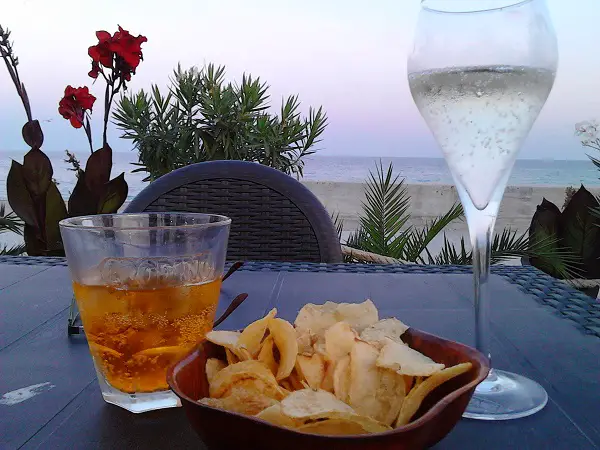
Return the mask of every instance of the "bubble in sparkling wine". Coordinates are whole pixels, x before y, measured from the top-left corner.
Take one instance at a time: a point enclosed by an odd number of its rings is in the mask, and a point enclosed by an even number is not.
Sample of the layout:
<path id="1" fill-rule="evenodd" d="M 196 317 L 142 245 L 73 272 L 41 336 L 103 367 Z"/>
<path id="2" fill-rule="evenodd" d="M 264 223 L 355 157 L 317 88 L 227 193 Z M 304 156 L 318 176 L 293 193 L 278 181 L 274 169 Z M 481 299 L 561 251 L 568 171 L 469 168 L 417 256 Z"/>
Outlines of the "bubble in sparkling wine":
<path id="1" fill-rule="evenodd" d="M 510 66 L 487 66 L 444 69 L 410 73 L 409 79 L 410 88 L 417 107 L 440 145 L 453 176 L 470 197 L 476 208 L 483 209 L 489 204 L 500 181 L 506 178 L 513 165 L 519 150 L 548 97 L 555 79 L 555 71 L 530 67 Z"/>

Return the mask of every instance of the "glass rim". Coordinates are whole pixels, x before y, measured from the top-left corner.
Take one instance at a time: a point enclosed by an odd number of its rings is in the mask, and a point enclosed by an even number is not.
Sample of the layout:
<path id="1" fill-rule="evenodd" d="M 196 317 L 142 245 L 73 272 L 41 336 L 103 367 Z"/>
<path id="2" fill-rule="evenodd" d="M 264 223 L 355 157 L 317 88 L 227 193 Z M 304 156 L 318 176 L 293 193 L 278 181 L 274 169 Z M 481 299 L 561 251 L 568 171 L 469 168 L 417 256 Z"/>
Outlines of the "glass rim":
<path id="1" fill-rule="evenodd" d="M 426 5 L 433 0 L 421 0 L 421 8 L 425 11 L 441 14 L 460 15 L 482 13 L 504 10 L 521 6 L 528 3 L 532 2 L 534 0 L 514 0 L 503 6 L 494 7 L 477 9 L 465 10 L 462 11 L 458 10 L 454 10 L 437 8 Z"/>
<path id="2" fill-rule="evenodd" d="M 59 223 L 60 228 L 66 228 L 83 230 L 132 231 L 155 230 L 194 229 L 205 229 L 224 226 L 231 224 L 231 218 L 222 215 L 207 213 L 169 212 L 155 212 L 150 211 L 139 213 L 121 213 L 105 214 L 87 215 L 63 219 Z M 217 220 L 213 222 L 186 224 L 171 225 L 149 226 L 115 226 L 93 225 L 85 225 L 80 222 L 96 218 L 149 216 L 151 215 L 168 216 L 180 216 L 200 218 L 201 217 L 208 218 L 206 217 L 216 218 Z"/>

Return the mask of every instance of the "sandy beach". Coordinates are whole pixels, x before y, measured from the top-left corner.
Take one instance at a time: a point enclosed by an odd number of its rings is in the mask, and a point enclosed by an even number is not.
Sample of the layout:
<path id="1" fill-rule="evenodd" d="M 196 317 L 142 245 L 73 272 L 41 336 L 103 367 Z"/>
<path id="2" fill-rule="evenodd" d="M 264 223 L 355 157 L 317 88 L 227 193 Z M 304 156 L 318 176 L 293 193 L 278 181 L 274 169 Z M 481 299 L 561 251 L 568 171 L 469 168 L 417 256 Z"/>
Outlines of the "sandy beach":
<path id="1" fill-rule="evenodd" d="M 537 206 L 546 198 L 562 208 L 565 198 L 566 186 L 509 186 L 506 190 L 495 230 L 501 230 L 508 227 L 519 232 L 526 232 Z M 338 213 L 344 224 L 343 240 L 358 227 L 358 219 L 364 199 L 364 184 L 349 182 L 322 182 L 308 181 L 304 183 L 320 200 L 331 214 Z M 455 186 L 440 184 L 406 184 L 411 200 L 410 207 L 411 225 L 419 227 L 436 217 L 446 212 L 458 199 Z M 468 231 L 465 221 L 458 220 L 445 229 L 446 234 L 452 242 L 459 242 L 463 235 L 468 242 Z M 6 244 L 10 245 L 21 241 L 21 237 L 4 233 L 0 238 L 0 245 Z M 430 244 L 429 250 L 435 254 L 440 248 L 444 238 L 440 236 Z M 595 195 L 600 195 L 600 188 L 589 189 Z M 0 201 L 6 203 L 5 199 Z"/>
<path id="2" fill-rule="evenodd" d="M 508 186 L 505 192 L 496 226 L 497 231 L 508 227 L 519 232 L 525 232 L 528 228 L 536 208 L 544 198 L 555 203 L 561 210 L 565 200 L 566 186 Z M 364 197 L 364 185 L 360 183 L 306 182 L 307 187 L 314 193 L 331 213 L 339 213 L 340 217 L 344 223 L 344 237 L 358 228 L 358 217 Z M 454 203 L 459 201 L 455 187 L 451 185 L 433 184 L 407 184 L 407 191 L 411 199 L 410 207 L 411 225 L 419 227 L 450 209 Z M 445 230 L 450 240 L 458 243 L 463 235 L 468 242 L 468 229 L 465 221 L 457 220 Z M 438 251 L 444 241 L 441 235 L 428 246 L 430 251 L 434 253 Z M 589 189 L 595 195 L 600 195 L 600 188 Z"/>

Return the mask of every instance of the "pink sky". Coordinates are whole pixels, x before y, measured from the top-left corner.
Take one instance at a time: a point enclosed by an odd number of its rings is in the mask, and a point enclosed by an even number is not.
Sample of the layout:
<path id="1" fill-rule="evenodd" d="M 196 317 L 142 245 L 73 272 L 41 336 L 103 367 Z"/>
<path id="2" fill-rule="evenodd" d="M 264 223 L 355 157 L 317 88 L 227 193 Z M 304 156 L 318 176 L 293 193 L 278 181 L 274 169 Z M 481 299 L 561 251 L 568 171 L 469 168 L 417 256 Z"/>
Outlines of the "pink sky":
<path id="1" fill-rule="evenodd" d="M 271 85 L 273 105 L 278 107 L 282 96 L 298 93 L 305 107 L 323 105 L 331 122 L 321 145 L 323 155 L 441 156 L 412 101 L 406 79 L 406 61 L 419 8 L 419 0 L 382 0 L 375 2 L 332 0 L 278 0 L 213 0 L 106 0 L 102 2 L 54 0 L 11 0 L 2 6 L 1 24 L 12 30 L 22 78 L 30 94 L 34 116 L 42 120 L 46 137 L 45 150 L 52 151 L 72 150 L 86 152 L 84 133 L 71 128 L 57 113 L 57 104 L 66 85 L 89 85 L 98 98 L 102 97 L 102 85 L 91 86 L 87 48 L 95 43 L 94 30 L 104 29 L 113 32 L 118 23 L 133 33 L 148 36 L 143 48 L 145 58 L 131 84 L 131 89 L 148 88 L 152 82 L 164 86 L 174 66 L 180 61 L 184 67 L 211 62 L 227 65 L 229 79 L 239 79 L 244 71 L 260 77 Z M 585 159 L 585 153 L 573 135 L 574 123 L 600 116 L 600 98 L 597 93 L 600 62 L 596 56 L 600 33 L 597 21 L 600 11 L 599 0 L 548 0 L 559 39 L 561 60 L 555 88 L 520 156 L 528 158 Z M 19 133 L 26 117 L 3 65 L 0 69 L 0 148 L 10 150 L 25 149 Z M 113 130 L 109 140 L 116 151 L 128 151 L 129 142 L 118 139 L 118 132 Z M 96 142 L 100 140 L 100 122 L 94 124 Z M 101 107 L 94 116 L 100 121 Z"/>

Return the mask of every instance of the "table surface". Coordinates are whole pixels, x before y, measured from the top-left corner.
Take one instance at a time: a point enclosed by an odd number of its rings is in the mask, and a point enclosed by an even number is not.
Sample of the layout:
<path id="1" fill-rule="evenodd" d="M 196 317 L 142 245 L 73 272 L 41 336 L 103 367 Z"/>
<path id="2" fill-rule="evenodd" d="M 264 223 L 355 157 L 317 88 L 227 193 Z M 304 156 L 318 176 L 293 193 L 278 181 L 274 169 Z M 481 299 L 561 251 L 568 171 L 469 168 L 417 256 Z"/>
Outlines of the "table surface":
<path id="1" fill-rule="evenodd" d="M 67 315 L 72 293 L 68 271 L 62 260 L 0 259 L 0 449 L 24 448 L 89 449 L 205 448 L 189 426 L 181 408 L 158 411 L 136 415 L 103 402 L 84 336 L 67 337 Z M 497 423 L 463 420 L 436 448 L 539 449 L 544 448 L 587 449 L 600 448 L 600 332 L 597 326 L 600 310 L 598 303 L 531 268 L 496 268 L 491 280 L 493 294 L 491 316 L 493 366 L 523 374 L 541 382 L 551 398 L 544 410 L 528 418 Z M 360 302 L 368 297 L 374 301 L 383 317 L 395 316 L 416 328 L 471 345 L 473 341 L 472 277 L 467 268 L 423 266 L 384 266 L 248 263 L 223 284 L 218 315 L 234 296 L 246 291 L 250 298 L 220 326 L 225 329 L 239 329 L 276 306 L 280 317 L 292 320 L 303 303 L 330 301 Z"/>

